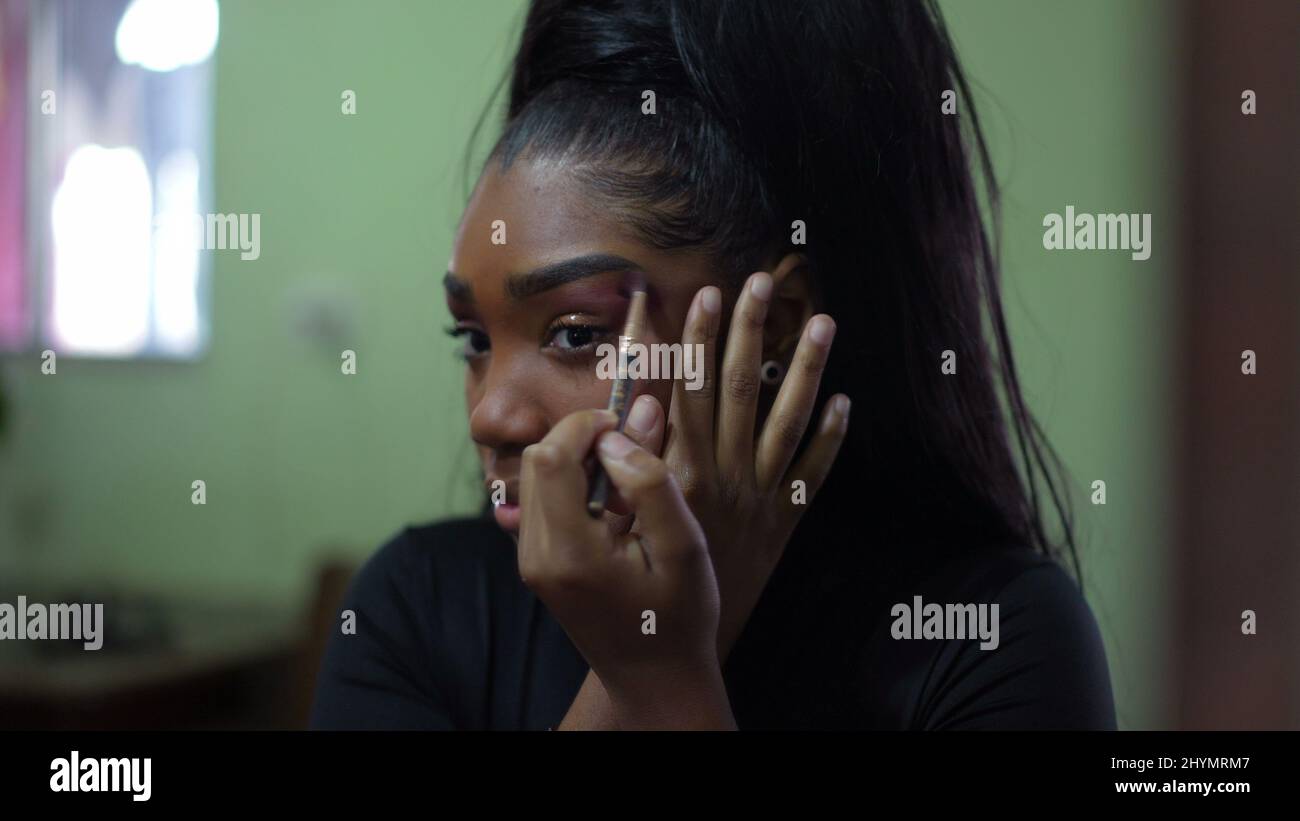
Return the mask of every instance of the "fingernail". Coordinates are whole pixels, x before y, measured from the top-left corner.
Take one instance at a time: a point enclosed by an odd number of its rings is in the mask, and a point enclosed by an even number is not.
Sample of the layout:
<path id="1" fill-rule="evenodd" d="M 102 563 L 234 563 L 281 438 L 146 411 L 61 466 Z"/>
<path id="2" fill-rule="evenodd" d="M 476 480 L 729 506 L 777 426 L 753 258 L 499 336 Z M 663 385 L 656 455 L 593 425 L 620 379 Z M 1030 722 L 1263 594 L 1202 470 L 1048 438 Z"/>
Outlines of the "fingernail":
<path id="1" fill-rule="evenodd" d="M 656 403 L 652 396 L 642 396 L 635 401 L 626 420 L 626 426 L 635 432 L 643 436 L 648 435 L 652 430 L 657 417 Z"/>
<path id="2" fill-rule="evenodd" d="M 621 460 L 636 447 L 632 441 L 620 433 L 610 432 L 601 437 L 598 443 L 598 447 L 600 454 L 608 458 Z"/>
<path id="3" fill-rule="evenodd" d="M 821 346 L 829 346 L 835 334 L 836 328 L 834 321 L 829 316 L 818 316 L 813 319 L 809 332 L 811 339 L 817 344 Z"/>
<path id="4" fill-rule="evenodd" d="M 851 403 L 848 397 L 844 395 L 838 395 L 835 401 L 835 411 L 842 419 L 847 420 L 850 413 Z"/>
<path id="5" fill-rule="evenodd" d="M 764 272 L 760 272 L 751 277 L 750 290 L 754 297 L 766 302 L 770 297 L 772 291 L 773 283 L 770 275 Z"/>
<path id="6" fill-rule="evenodd" d="M 703 291 L 701 298 L 701 305 L 704 311 L 709 314 L 716 314 L 720 312 L 721 304 L 720 290 L 713 286 L 708 286 Z"/>

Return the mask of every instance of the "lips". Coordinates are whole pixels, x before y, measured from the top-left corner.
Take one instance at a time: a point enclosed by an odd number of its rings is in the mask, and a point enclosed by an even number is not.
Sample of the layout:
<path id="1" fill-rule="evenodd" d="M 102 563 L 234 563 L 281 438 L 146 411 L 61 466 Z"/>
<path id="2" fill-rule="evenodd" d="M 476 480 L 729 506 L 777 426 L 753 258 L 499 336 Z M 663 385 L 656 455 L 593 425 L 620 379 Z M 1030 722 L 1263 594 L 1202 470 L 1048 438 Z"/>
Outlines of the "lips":
<path id="1" fill-rule="evenodd" d="M 518 485 L 517 481 L 505 481 L 506 492 L 504 502 L 499 504 L 493 503 L 493 516 L 499 527 L 512 534 L 518 534 L 522 517 L 519 501 Z M 626 534 L 630 530 L 634 519 L 633 515 L 621 514 L 606 510 L 603 515 L 612 535 Z M 489 477 L 486 482 L 490 499 L 497 477 Z"/>
<path id="2" fill-rule="evenodd" d="M 499 504 L 493 498 L 493 515 L 499 526 L 508 532 L 517 533 L 519 529 L 521 518 L 518 485 L 517 481 L 502 480 L 497 477 L 488 476 L 485 483 L 491 499 L 498 483 L 504 481 L 505 487 L 505 501 Z"/>
<path id="3" fill-rule="evenodd" d="M 497 523 L 503 530 L 516 534 L 519 530 L 521 519 L 521 511 L 518 504 L 503 503 L 505 504 L 494 505 L 493 514 Z"/>

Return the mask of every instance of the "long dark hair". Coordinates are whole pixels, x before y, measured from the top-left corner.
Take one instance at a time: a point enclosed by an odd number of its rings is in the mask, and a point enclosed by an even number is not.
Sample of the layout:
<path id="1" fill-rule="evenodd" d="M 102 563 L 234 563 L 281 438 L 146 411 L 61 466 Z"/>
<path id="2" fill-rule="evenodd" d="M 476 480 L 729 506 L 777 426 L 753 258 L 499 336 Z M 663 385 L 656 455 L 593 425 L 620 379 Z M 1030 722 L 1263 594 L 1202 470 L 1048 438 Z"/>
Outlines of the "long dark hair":
<path id="1" fill-rule="evenodd" d="M 980 206 L 998 226 L 998 192 L 973 101 L 942 18 L 929 1 L 803 2 L 796 0 L 532 0 L 510 77 L 505 128 L 490 158 L 507 167 L 519 157 L 568 157 L 575 176 L 657 248 L 695 247 L 711 252 L 732 284 L 782 252 L 801 252 L 809 259 L 821 306 L 840 326 L 823 383 L 823 396 L 842 390 L 855 401 L 848 440 L 830 479 L 795 537 L 841 545 L 843 554 L 923 542 L 968 550 L 1007 543 L 1070 559 L 1080 573 L 1063 468 L 1023 399 L 1002 312 L 997 259 Z M 1055 538 L 1048 533 L 1041 496 L 1049 496 L 1061 529 Z M 806 225 L 806 244 L 791 244 L 795 220 Z M 940 372 L 945 350 L 955 354 L 956 373 Z M 654 92 L 654 114 L 642 113 L 647 91 Z M 943 112 L 945 100 L 955 102 L 957 114 Z"/>

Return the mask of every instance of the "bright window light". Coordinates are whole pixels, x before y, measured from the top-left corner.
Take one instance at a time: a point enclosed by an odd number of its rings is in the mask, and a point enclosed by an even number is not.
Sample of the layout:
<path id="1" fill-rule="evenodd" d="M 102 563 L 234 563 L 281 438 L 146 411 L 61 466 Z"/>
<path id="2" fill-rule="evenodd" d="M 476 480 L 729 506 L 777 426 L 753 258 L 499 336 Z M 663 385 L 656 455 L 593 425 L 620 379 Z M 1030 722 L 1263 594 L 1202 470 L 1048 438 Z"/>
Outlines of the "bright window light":
<path id="1" fill-rule="evenodd" d="M 28 249 L 21 255 L 0 252 L 0 275 L 7 257 L 24 261 L 21 336 L 8 347 L 103 359 L 198 360 L 206 350 L 211 327 L 209 282 L 214 254 L 198 227 L 212 210 L 212 107 L 218 8 L 217 0 L 43 0 L 33 24 L 31 64 L 49 68 L 51 112 L 57 98 L 57 116 L 35 115 L 26 125 L 31 134 L 26 185 L 8 199 L 25 204 L 29 216 L 22 221 Z M 28 99 L 18 100 L 24 111 L 40 111 L 42 85 L 30 81 Z M 10 297 L 0 288 L 0 308 Z"/>
<path id="2" fill-rule="evenodd" d="M 78 147 L 70 157 L 51 205 L 54 263 L 52 331 L 60 346 L 68 351 L 104 355 L 128 355 L 140 351 L 148 342 L 149 328 L 152 209 L 151 181 L 144 159 L 135 148 L 105 148 L 94 144 Z"/>
<path id="3" fill-rule="evenodd" d="M 153 239 L 153 257 L 156 343 L 164 353 L 185 354 L 199 345 L 199 308 L 198 304 L 199 254 L 202 243 L 194 228 L 200 207 L 199 162 L 192 150 L 178 150 L 167 155 L 158 167 L 158 202 Z"/>
<path id="4" fill-rule="evenodd" d="M 139 65 L 151 71 L 164 72 L 206 61 L 214 51 L 218 39 L 219 13 L 217 0 L 133 0 L 124 13 L 116 31 L 115 42 L 117 56 L 123 63 Z"/>

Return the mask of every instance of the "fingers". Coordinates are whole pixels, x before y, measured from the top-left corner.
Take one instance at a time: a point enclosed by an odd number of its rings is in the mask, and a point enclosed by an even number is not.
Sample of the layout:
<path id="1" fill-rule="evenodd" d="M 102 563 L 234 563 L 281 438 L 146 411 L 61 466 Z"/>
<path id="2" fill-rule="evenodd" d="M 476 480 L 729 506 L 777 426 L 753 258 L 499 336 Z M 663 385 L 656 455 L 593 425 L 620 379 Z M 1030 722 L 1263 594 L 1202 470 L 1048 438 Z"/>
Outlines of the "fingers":
<path id="1" fill-rule="evenodd" d="M 713 444 L 715 422 L 714 415 L 717 375 L 717 342 L 721 313 L 721 290 L 714 286 L 707 286 L 697 293 L 688 312 L 682 339 L 683 352 L 702 352 L 694 366 L 698 370 L 694 380 L 676 379 L 670 404 L 672 436 L 663 458 L 673 464 L 711 460 L 715 454 Z"/>
<path id="2" fill-rule="evenodd" d="M 584 462 L 598 435 L 617 425 L 617 418 L 612 412 L 604 410 L 590 410 L 573 413 L 563 419 L 540 441 L 524 449 L 522 457 L 520 499 L 525 521 L 543 511 L 551 522 L 573 522 L 579 517 L 585 522 L 591 521 L 584 511 L 588 480 Z"/>
<path id="3" fill-rule="evenodd" d="M 717 393 L 717 425 L 716 458 L 721 477 L 732 482 L 748 479 L 754 472 L 753 456 L 755 416 L 760 385 L 760 373 L 764 325 L 773 288 L 772 277 L 766 273 L 760 272 L 751 276 L 742 291 L 732 318 Z"/>
<path id="4" fill-rule="evenodd" d="M 779 481 L 790 464 L 803 437 L 813 410 L 818 390 L 836 328 L 834 321 L 824 314 L 813 317 L 806 326 L 772 409 L 766 421 L 757 446 L 755 474 L 758 487 L 768 491 Z"/>
<path id="5" fill-rule="evenodd" d="M 600 437 L 597 446 L 598 458 L 622 497 L 636 513 L 641 544 L 652 567 L 656 562 L 678 558 L 685 554 L 705 549 L 705 540 L 699 525 L 686 503 L 667 465 L 619 433 L 611 432 Z"/>
<path id="6" fill-rule="evenodd" d="M 800 514 L 816 494 L 824 482 L 844 441 L 847 431 L 851 404 L 849 398 L 842 394 L 836 394 L 827 403 L 823 411 L 818 428 L 806 450 L 795 465 L 784 478 L 778 496 L 784 499 L 787 506 Z M 805 484 L 803 498 L 799 503 L 794 502 L 793 485 L 794 481 L 801 481 Z"/>
<path id="7" fill-rule="evenodd" d="M 662 407 L 654 396 L 645 394 L 636 399 L 628 414 L 623 433 L 638 445 L 653 455 L 659 455 L 663 448 L 665 432 L 665 415 Z M 623 500 L 615 487 L 611 486 L 605 509 L 617 515 L 624 515 L 631 512 L 630 506 Z"/>
<path id="8" fill-rule="evenodd" d="M 636 399 L 628 414 L 624 429 L 625 435 L 646 451 L 656 455 L 660 453 L 663 445 L 665 425 L 665 415 L 657 399 L 649 394 L 644 394 Z"/>

